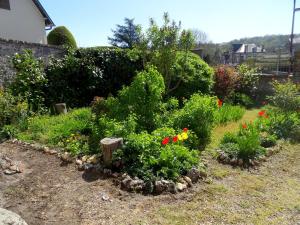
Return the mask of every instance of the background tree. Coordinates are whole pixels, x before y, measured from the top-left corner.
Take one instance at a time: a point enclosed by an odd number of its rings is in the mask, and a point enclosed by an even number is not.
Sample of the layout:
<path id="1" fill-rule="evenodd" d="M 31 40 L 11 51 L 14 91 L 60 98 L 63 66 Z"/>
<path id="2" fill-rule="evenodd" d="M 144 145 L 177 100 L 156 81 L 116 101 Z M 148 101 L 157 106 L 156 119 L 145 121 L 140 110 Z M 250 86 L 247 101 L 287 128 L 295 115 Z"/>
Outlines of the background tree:
<path id="1" fill-rule="evenodd" d="M 113 34 L 113 37 L 108 37 L 108 39 L 111 45 L 123 48 L 133 48 L 134 45 L 140 42 L 140 34 L 139 36 L 140 30 L 140 26 L 134 24 L 134 19 L 124 18 L 125 25 L 117 25 L 117 28 L 114 30 L 112 30 Z"/>
<path id="2" fill-rule="evenodd" d="M 153 19 L 150 19 L 150 26 L 148 30 L 140 35 L 141 39 L 140 43 L 137 45 L 135 50 L 138 50 L 145 62 L 156 66 L 159 72 L 163 75 L 165 83 L 166 89 L 167 94 L 173 91 L 177 88 L 184 78 L 184 73 L 178 74 L 175 71 L 175 65 L 177 61 L 177 53 L 181 51 L 185 54 L 184 58 L 187 59 L 187 55 L 192 48 L 194 44 L 194 39 L 191 31 L 181 30 L 181 25 L 180 21 L 178 24 L 174 21 L 170 20 L 168 13 L 165 13 L 163 17 L 163 24 L 160 28 Z M 184 60 L 182 63 L 184 67 Z"/>
<path id="3" fill-rule="evenodd" d="M 196 46 L 198 47 L 202 45 L 203 44 L 210 43 L 211 41 L 209 39 L 208 35 L 204 31 L 197 29 L 192 29 L 191 31 L 194 37 Z"/>

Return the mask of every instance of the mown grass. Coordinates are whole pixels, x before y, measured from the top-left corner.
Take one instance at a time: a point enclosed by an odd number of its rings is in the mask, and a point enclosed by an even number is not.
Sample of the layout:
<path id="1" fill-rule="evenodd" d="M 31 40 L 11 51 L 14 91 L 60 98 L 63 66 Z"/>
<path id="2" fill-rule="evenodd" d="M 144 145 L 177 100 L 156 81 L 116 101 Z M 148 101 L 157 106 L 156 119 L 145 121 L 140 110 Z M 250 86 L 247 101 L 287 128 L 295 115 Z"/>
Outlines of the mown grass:
<path id="1" fill-rule="evenodd" d="M 65 115 L 60 115 L 54 116 L 46 115 L 34 117 L 28 120 L 28 129 L 22 132 L 17 134 L 17 138 L 24 141 L 33 142 L 37 142 L 51 146 L 55 146 L 62 140 L 69 137 L 71 134 L 80 133 L 85 133 L 89 128 L 92 114 L 90 108 L 83 108 L 72 111 Z"/>
<path id="2" fill-rule="evenodd" d="M 259 109 L 254 109 L 250 110 L 247 110 L 240 119 L 235 121 L 226 123 L 227 124 L 222 124 L 214 128 L 213 132 L 212 133 L 211 142 L 209 146 L 208 147 L 209 150 L 216 148 L 220 143 L 221 140 L 226 132 L 230 132 L 237 131 L 240 125 L 240 123 L 246 122 L 253 121 L 257 118 L 257 115 L 259 111 Z"/>
<path id="3" fill-rule="evenodd" d="M 172 204 L 162 206 L 154 210 L 151 218 L 155 218 L 152 224 L 182 224 L 186 225 L 199 224 L 252 224 L 256 225 L 273 224 L 296 224 L 300 219 L 300 193 L 299 176 L 300 166 L 299 162 L 300 158 L 300 145 L 287 145 L 285 150 L 272 157 L 259 171 L 252 173 L 246 170 L 238 170 L 225 165 L 215 163 L 209 164 L 219 171 L 223 169 L 227 171 L 226 176 L 221 175 L 222 179 L 215 179 L 211 184 L 203 184 L 195 190 L 195 192 L 189 201 L 178 201 Z"/>

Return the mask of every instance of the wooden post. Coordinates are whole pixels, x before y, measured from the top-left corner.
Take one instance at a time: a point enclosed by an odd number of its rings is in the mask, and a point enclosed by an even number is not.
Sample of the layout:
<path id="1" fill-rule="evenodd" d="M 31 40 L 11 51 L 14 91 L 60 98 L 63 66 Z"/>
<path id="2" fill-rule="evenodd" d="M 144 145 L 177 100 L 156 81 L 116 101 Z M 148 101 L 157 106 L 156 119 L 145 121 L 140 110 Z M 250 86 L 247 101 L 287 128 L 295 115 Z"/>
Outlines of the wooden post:
<path id="1" fill-rule="evenodd" d="M 121 148 L 123 144 L 123 138 L 105 138 L 100 141 L 102 152 L 104 164 L 106 166 L 111 166 L 112 162 L 112 158 L 113 152 L 119 148 Z"/>
<path id="2" fill-rule="evenodd" d="M 67 114 L 67 108 L 65 103 L 57 103 L 59 104 L 55 104 L 55 109 L 58 114 Z"/>

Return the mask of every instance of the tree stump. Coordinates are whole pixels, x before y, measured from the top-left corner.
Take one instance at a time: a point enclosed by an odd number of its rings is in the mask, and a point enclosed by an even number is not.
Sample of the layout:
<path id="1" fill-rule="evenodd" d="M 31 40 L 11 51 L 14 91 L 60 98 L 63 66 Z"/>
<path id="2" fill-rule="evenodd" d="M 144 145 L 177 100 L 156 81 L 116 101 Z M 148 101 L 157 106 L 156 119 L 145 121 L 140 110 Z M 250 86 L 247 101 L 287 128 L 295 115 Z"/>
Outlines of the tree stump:
<path id="1" fill-rule="evenodd" d="M 59 104 L 55 104 L 55 109 L 58 114 L 67 114 L 67 108 L 65 103 L 57 103 Z"/>
<path id="2" fill-rule="evenodd" d="M 113 152 L 119 148 L 121 148 L 123 144 L 123 138 L 105 138 L 100 141 L 102 152 L 103 157 L 104 165 L 109 167 L 110 166 L 112 165 L 112 158 Z"/>

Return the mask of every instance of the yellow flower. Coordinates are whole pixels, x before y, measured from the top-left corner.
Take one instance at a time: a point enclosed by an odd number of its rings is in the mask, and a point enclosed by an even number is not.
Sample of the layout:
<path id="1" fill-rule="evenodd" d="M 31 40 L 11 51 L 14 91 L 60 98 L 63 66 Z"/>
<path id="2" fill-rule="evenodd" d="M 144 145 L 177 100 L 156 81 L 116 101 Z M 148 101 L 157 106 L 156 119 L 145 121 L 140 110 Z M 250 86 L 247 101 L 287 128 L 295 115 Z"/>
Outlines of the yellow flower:
<path id="1" fill-rule="evenodd" d="M 180 135 L 176 135 L 178 136 L 178 140 L 180 141 L 184 140 L 183 139 L 182 135 L 178 134 Z"/>
<path id="2" fill-rule="evenodd" d="M 183 140 L 189 139 L 188 138 L 188 134 L 184 132 L 181 134 Z"/>

